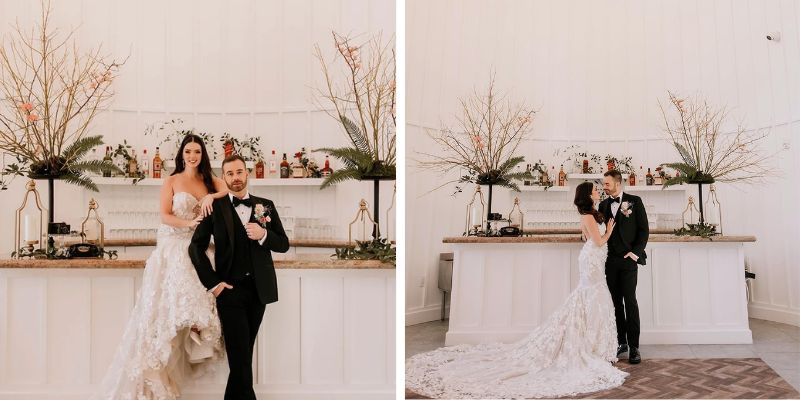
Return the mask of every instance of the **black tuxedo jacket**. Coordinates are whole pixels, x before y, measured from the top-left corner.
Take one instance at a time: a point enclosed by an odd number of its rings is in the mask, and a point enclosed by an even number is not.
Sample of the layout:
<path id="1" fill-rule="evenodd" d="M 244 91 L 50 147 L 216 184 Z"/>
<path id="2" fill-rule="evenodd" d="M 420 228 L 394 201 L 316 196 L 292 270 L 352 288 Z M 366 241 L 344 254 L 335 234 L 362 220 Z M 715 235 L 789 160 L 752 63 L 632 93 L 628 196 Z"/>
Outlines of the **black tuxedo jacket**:
<path id="1" fill-rule="evenodd" d="M 631 252 L 638 257 L 637 264 L 646 265 L 646 254 L 645 249 L 649 236 L 649 225 L 645 208 L 640 197 L 623 192 L 620 204 L 620 208 L 617 213 L 615 219 L 613 215 L 611 208 L 612 199 L 610 197 L 602 201 L 597 210 L 602 213 L 607 221 L 613 217 L 615 222 L 614 232 L 609 240 L 609 251 L 610 255 L 615 249 L 618 256 L 624 256 L 627 252 Z M 628 217 L 624 215 L 621 208 L 622 202 L 629 202 L 631 212 Z"/>
<path id="2" fill-rule="evenodd" d="M 213 213 L 204 219 L 196 228 L 189 247 L 189 254 L 200 280 L 206 288 L 211 289 L 221 282 L 229 280 L 232 264 L 237 261 L 234 258 L 234 245 L 235 235 L 233 218 L 240 218 L 234 212 L 229 195 L 213 201 Z M 289 242 L 273 202 L 267 199 L 256 197 L 251 194 L 249 198 L 254 204 L 263 204 L 268 211 L 271 221 L 266 223 L 267 237 L 260 246 L 255 240 L 250 247 L 250 256 L 253 264 L 255 284 L 261 304 L 268 304 L 278 301 L 277 279 L 271 254 L 272 251 L 283 253 L 289 251 Z M 206 252 L 212 234 L 215 239 L 215 250 L 214 255 L 216 269 L 213 269 Z"/>

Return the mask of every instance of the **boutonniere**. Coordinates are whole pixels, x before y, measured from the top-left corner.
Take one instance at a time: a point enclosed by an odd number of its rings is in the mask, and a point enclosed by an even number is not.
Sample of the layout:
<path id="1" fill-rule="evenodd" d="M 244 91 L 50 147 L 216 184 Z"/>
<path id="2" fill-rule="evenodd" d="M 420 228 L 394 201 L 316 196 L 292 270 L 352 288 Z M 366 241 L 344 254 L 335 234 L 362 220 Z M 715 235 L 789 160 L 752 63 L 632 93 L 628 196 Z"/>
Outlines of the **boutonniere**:
<path id="1" fill-rule="evenodd" d="M 266 224 L 271 221 L 270 215 L 269 217 L 270 212 L 269 207 L 259 203 L 255 205 L 254 216 L 258 222 L 262 227 L 266 228 Z"/>
<path id="2" fill-rule="evenodd" d="M 623 201 L 620 206 L 620 210 L 623 214 L 624 216 L 629 217 L 632 212 L 631 205 L 628 201 Z"/>

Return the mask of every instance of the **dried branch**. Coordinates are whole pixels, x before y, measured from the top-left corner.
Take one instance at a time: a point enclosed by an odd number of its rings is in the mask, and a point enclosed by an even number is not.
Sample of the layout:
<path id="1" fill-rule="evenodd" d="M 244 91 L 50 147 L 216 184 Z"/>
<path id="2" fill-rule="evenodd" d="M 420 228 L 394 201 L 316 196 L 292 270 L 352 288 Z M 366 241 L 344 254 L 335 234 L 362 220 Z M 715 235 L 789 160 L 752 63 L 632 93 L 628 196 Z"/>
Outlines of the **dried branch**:
<path id="1" fill-rule="evenodd" d="M 339 122 L 353 141 L 354 146 L 360 147 L 353 137 L 353 132 L 359 132 L 358 138 L 366 140 L 366 152 L 370 154 L 374 162 L 381 162 L 386 165 L 393 166 L 396 160 L 395 140 L 396 116 L 395 51 L 393 47 L 394 37 L 384 43 L 380 34 L 376 35 L 361 43 L 356 43 L 357 39 L 332 32 L 337 55 L 328 63 L 319 45 L 315 46 L 314 55 L 319 61 L 324 79 L 324 87 L 316 90 L 319 96 L 314 100 L 319 107 Z M 334 66 L 342 67 L 345 76 L 344 80 L 335 79 L 338 71 L 331 71 Z M 343 61 L 343 65 L 337 61 Z"/>
<path id="2" fill-rule="evenodd" d="M 73 30 L 62 37 L 51 25 L 51 5 L 49 0 L 42 0 L 40 22 L 27 33 L 17 23 L 9 41 L 4 40 L 0 52 L 0 149 L 23 158 L 31 169 L 46 171 L 57 177 L 71 173 L 69 166 L 77 161 L 81 154 L 64 152 L 69 146 L 84 137 L 97 113 L 106 107 L 114 94 L 110 87 L 115 75 L 125 61 L 108 61 L 102 54 L 102 45 L 83 55 L 77 48 Z"/>
<path id="3" fill-rule="evenodd" d="M 426 159 L 418 162 L 420 167 L 433 169 L 446 173 L 455 169 L 465 169 L 469 174 L 458 178 L 458 182 L 471 182 L 481 184 L 494 184 L 515 186 L 511 173 L 516 165 L 525 160 L 521 157 L 514 157 L 521 142 L 526 139 L 535 111 L 522 104 L 514 104 L 504 95 L 497 95 L 495 91 L 495 80 L 492 74 L 486 93 L 479 93 L 476 89 L 470 97 L 459 99 L 461 106 L 461 116 L 457 117 L 458 132 L 447 128 L 425 131 L 441 150 L 436 153 L 420 152 Z"/>
<path id="4" fill-rule="evenodd" d="M 732 133 L 722 133 L 722 126 L 728 116 L 727 108 L 715 108 L 704 99 L 698 98 L 691 100 L 681 98 L 668 91 L 670 102 L 678 116 L 671 119 L 667 114 L 665 107 L 659 102 L 666 133 L 682 158 L 683 163 L 672 163 L 668 165 L 677 165 L 690 175 L 670 181 L 664 185 L 683 183 L 708 183 L 716 181 L 727 182 L 749 182 L 761 180 L 775 172 L 768 162 L 775 154 L 764 155 L 759 146 L 768 135 L 765 129 L 751 131 L 745 130 L 740 124 Z"/>

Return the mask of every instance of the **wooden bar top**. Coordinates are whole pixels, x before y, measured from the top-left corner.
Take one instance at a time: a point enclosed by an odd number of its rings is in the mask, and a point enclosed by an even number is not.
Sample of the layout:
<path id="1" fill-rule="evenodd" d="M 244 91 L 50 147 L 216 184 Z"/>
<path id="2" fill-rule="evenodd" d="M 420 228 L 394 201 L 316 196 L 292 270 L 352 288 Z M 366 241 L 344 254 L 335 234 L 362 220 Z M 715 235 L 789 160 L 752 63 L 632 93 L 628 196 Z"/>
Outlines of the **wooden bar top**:
<path id="1" fill-rule="evenodd" d="M 48 260 L 44 259 L 0 259 L 0 268 L 17 269 L 110 269 L 140 269 L 145 267 L 145 259 L 117 259 L 113 260 L 103 259 L 85 259 Z M 308 255 L 285 260 L 274 260 L 275 269 L 355 269 L 359 270 L 370 269 L 395 269 L 394 265 L 376 260 L 341 260 L 319 255 Z"/>
<path id="2" fill-rule="evenodd" d="M 460 244 L 487 244 L 510 243 L 582 243 L 583 241 L 579 235 L 567 234 L 547 234 L 541 235 L 514 237 L 487 237 L 471 236 L 447 237 L 442 240 L 443 243 Z M 725 242 L 756 242 L 756 236 L 716 236 L 709 238 L 705 238 L 694 236 L 680 236 L 669 234 L 651 234 L 647 242 L 687 242 L 692 243 Z"/>

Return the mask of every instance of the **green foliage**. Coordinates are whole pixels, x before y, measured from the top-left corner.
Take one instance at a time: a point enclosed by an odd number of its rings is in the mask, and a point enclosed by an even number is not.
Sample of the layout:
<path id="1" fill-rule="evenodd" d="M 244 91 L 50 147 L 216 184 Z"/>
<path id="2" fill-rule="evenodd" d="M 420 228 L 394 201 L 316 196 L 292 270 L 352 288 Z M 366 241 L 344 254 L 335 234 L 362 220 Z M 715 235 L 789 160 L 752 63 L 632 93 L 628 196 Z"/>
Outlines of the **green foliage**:
<path id="1" fill-rule="evenodd" d="M 32 179 L 59 179 L 95 192 L 99 191 L 88 174 L 90 172 L 100 174 L 107 172 L 123 173 L 120 169 L 112 163 L 100 160 L 83 160 L 93 148 L 104 144 L 101 135 L 83 137 L 75 141 L 62 151 L 60 156 L 27 164 L 25 160 L 17 157 L 18 162 L 5 167 L 4 175 L 20 176 L 25 175 Z"/>
<path id="2" fill-rule="evenodd" d="M 678 236 L 697 236 L 705 238 L 711 240 L 712 236 L 719 235 L 716 231 L 716 226 L 711 224 L 703 223 L 702 224 L 698 223 L 699 224 L 687 224 L 686 223 L 687 227 L 683 227 L 674 231 L 674 234 Z"/>
<path id="3" fill-rule="evenodd" d="M 701 171 L 696 170 L 696 168 L 687 163 L 666 163 L 661 165 L 662 167 L 666 166 L 680 172 L 680 176 L 673 177 L 664 181 L 662 187 L 665 188 L 674 185 L 685 184 L 683 183 L 692 184 L 710 184 L 715 182 L 714 177 Z M 678 146 L 683 147 L 677 144 L 675 144 Z"/>
<path id="4" fill-rule="evenodd" d="M 384 238 L 368 241 L 356 241 L 356 247 L 348 247 L 336 248 L 334 256 L 340 259 L 363 260 L 378 260 L 382 262 L 390 263 L 396 266 L 396 247 L 392 246 L 391 242 Z"/>
<path id="5" fill-rule="evenodd" d="M 370 153 L 354 147 L 344 147 L 340 148 L 322 148 L 313 150 L 326 153 L 330 156 L 341 161 L 344 167 L 334 171 L 331 175 L 324 180 L 320 189 L 349 180 L 390 179 L 395 179 L 396 175 L 396 169 L 395 165 L 388 165 L 380 160 L 376 161 Z"/>

